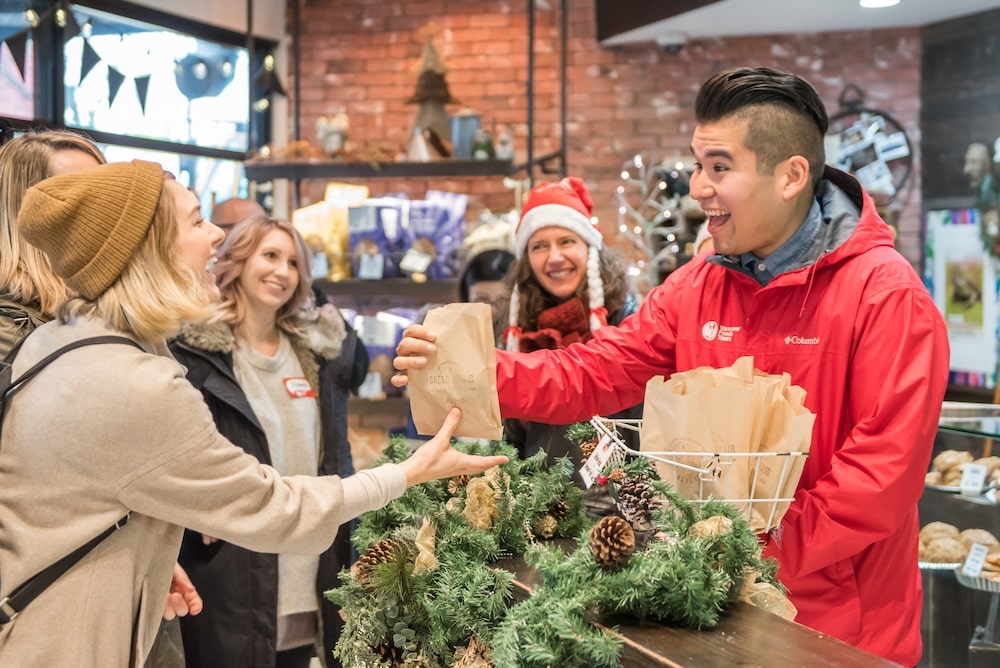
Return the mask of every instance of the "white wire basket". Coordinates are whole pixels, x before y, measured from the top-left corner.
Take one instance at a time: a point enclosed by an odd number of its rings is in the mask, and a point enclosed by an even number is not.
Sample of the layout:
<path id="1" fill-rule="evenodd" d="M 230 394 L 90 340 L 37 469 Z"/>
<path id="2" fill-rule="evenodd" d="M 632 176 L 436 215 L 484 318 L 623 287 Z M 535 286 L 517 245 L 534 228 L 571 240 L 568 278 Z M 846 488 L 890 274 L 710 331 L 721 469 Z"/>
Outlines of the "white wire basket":
<path id="1" fill-rule="evenodd" d="M 635 450 L 627 446 L 620 435 L 625 431 L 640 432 L 642 419 L 612 419 L 596 416 L 590 422 L 597 432 L 598 446 L 580 471 L 584 479 L 594 480 L 599 472 L 608 466 L 622 466 L 629 455 L 644 457 L 652 461 L 661 479 L 687 500 L 702 504 L 712 499 L 726 502 L 742 511 L 756 532 L 766 532 L 777 525 L 792 500 L 807 452 L 695 452 Z"/>

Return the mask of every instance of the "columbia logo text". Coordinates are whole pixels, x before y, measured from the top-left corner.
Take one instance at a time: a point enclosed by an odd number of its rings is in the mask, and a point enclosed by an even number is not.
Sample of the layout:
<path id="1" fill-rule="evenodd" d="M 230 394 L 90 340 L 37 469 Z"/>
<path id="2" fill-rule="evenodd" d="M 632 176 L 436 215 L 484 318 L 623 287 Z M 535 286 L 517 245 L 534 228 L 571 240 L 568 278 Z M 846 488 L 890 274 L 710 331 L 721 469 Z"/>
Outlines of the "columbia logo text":
<path id="1" fill-rule="evenodd" d="M 787 345 L 818 345 L 820 342 L 820 337 L 810 337 L 790 336 L 786 336 L 783 342 Z"/>

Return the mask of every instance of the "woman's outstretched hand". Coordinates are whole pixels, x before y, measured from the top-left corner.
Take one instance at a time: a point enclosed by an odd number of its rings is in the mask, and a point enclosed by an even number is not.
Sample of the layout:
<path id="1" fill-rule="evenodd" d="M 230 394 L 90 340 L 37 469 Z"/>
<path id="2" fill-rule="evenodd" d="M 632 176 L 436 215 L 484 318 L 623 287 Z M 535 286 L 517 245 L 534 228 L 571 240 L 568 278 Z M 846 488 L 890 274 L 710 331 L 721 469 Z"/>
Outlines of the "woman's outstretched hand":
<path id="1" fill-rule="evenodd" d="M 408 487 L 437 479 L 462 475 L 474 475 L 509 461 L 506 456 L 479 456 L 463 453 L 450 446 L 450 440 L 461 418 L 461 410 L 452 407 L 441 428 L 433 438 L 420 446 L 411 457 L 400 463 L 406 474 Z"/>
<path id="2" fill-rule="evenodd" d="M 403 337 L 396 349 L 397 356 L 393 360 L 394 367 L 401 372 L 391 377 L 391 383 L 397 387 L 404 387 L 408 382 L 407 371 L 412 368 L 421 368 L 427 365 L 427 356 L 436 352 L 436 347 L 434 343 L 437 337 L 421 325 L 416 324 L 407 327 L 403 334 Z"/>

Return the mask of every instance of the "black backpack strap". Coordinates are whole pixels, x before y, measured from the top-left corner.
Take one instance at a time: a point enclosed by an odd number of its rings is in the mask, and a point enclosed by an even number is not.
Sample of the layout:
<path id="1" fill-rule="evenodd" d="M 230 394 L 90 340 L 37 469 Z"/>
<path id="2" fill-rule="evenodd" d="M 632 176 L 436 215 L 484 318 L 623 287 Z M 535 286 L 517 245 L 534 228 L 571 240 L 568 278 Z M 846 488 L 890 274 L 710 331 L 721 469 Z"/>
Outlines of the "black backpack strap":
<path id="1" fill-rule="evenodd" d="M 32 601 L 61 576 L 106 538 L 126 524 L 130 516 L 127 512 L 121 519 L 85 544 L 33 576 L 19 586 L 8 596 L 0 600 L 0 628 L 12 620 Z"/>
<path id="2" fill-rule="evenodd" d="M 33 576 L 19 586 L 8 596 L 0 600 L 0 628 L 13 619 L 33 600 L 101 542 L 128 522 L 129 516 L 128 512 L 124 517 L 85 544 Z M 0 422 L 6 407 L 6 400 L 14 393 L 55 359 L 68 351 L 85 346 L 105 344 L 128 344 L 142 350 L 141 344 L 124 336 L 107 335 L 82 339 L 72 342 L 52 352 L 30 368 L 15 380 L 11 381 L 11 365 L 23 339 L 9 352 L 0 368 Z"/>

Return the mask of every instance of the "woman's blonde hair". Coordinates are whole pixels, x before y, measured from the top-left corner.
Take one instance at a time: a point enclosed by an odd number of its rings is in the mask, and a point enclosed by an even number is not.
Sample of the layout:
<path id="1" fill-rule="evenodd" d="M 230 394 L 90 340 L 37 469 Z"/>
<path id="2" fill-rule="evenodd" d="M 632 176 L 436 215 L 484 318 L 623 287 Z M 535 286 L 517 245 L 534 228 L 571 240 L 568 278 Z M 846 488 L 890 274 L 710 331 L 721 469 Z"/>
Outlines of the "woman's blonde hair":
<path id="1" fill-rule="evenodd" d="M 133 335 L 142 341 L 153 343 L 176 335 L 184 323 L 206 319 L 212 313 L 216 300 L 199 276 L 176 259 L 177 225 L 177 212 L 169 183 L 174 182 L 172 174 L 164 173 L 164 183 L 150 227 L 122 274 L 110 287 L 93 300 L 77 297 L 70 299 L 59 310 L 59 319 L 64 322 L 80 315 L 93 315 L 102 319 L 113 328 Z"/>
<path id="2" fill-rule="evenodd" d="M 46 255 L 26 242 L 18 231 L 15 222 L 25 194 L 30 187 L 52 175 L 52 157 L 59 151 L 78 150 L 91 156 L 100 164 L 107 162 L 99 149 L 88 139 L 72 132 L 59 130 L 41 130 L 16 137 L 0 147 L 0 295 L 22 304 L 35 306 L 44 314 L 53 316 L 59 305 L 67 299 L 67 289 L 62 280 L 53 271 Z"/>
<path id="3" fill-rule="evenodd" d="M 233 227 L 219 251 L 219 258 L 215 268 L 221 299 L 219 319 L 234 327 L 242 322 L 246 314 L 246 296 L 239 280 L 246 264 L 256 251 L 265 235 L 273 230 L 279 230 L 288 234 L 293 241 L 298 267 L 298 281 L 293 290 L 292 297 L 278 309 L 276 316 L 277 328 L 290 333 L 297 332 L 296 323 L 313 298 L 310 265 L 311 254 L 302 237 L 289 222 L 258 215 L 245 219 Z"/>

